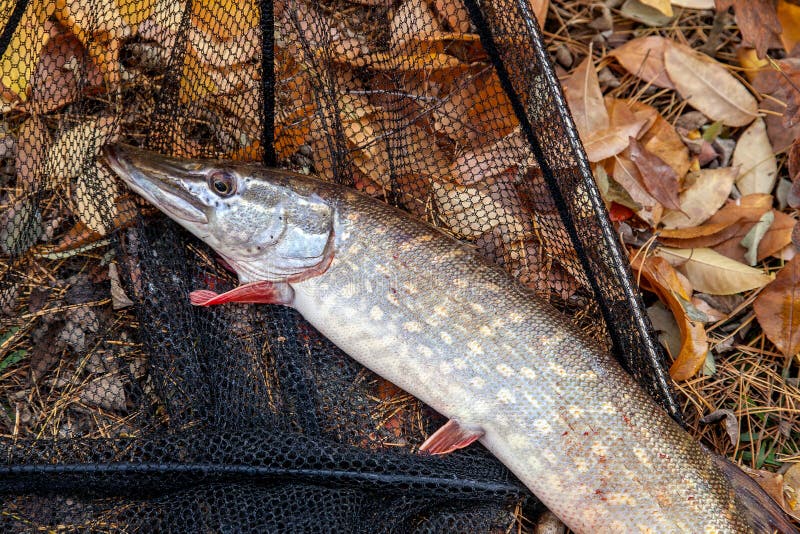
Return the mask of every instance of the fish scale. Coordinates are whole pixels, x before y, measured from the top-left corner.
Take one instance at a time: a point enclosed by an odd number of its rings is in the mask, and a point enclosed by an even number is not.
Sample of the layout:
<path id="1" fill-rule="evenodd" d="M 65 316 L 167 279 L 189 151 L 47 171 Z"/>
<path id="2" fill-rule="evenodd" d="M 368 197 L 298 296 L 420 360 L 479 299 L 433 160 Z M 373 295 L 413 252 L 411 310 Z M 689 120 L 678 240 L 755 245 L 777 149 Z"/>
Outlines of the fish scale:
<path id="1" fill-rule="evenodd" d="M 610 356 L 553 308 L 469 248 L 395 210 L 345 192 L 336 200 L 337 233 L 348 237 L 337 240 L 335 257 L 327 272 L 295 285 L 294 307 L 324 335 L 358 361 L 462 425 L 481 427 L 486 434 L 479 440 L 572 529 L 579 532 L 748 532 L 750 527 L 739 513 L 733 490 L 700 447 L 642 391 Z"/>
<path id="2" fill-rule="evenodd" d="M 737 495 L 725 475 L 732 476 L 662 410 L 597 342 L 583 334 L 575 324 L 474 249 L 392 207 L 349 189 L 293 173 L 219 161 L 181 160 L 123 146 L 106 148 L 106 161 L 128 185 L 217 251 L 238 273 L 241 285 L 221 295 L 207 290 L 192 291 L 191 300 L 196 306 L 246 301 L 291 305 L 325 336 L 358 361 L 451 419 L 421 447 L 437 454 L 465 446 L 480 436 L 480 442 L 513 472 L 532 492 L 576 533 L 609 532 L 751 532 L 749 519 L 762 531 L 796 532 L 768 498 L 754 505 L 741 489 L 758 487 L 738 470 Z"/>

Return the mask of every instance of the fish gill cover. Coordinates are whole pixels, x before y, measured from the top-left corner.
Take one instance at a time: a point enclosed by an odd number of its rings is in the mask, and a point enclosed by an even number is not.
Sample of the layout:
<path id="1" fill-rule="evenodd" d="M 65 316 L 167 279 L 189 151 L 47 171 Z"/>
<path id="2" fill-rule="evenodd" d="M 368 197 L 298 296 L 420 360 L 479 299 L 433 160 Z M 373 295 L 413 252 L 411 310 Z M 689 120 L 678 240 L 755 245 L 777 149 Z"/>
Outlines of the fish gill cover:
<path id="1" fill-rule="evenodd" d="M 217 157 L 276 165 L 344 184 L 393 204 L 473 245 L 541 295 L 569 313 L 620 354 L 636 377 L 674 416 L 678 414 L 623 251 L 608 220 L 527 0 L 434 0 L 284 0 L 276 2 L 209 0 L 26 0 L 0 6 L 0 476 L 0 530 L 163 531 L 504 532 L 536 513 L 535 501 L 504 467 L 477 445 L 439 459 L 417 454 L 418 446 L 444 422 L 439 415 L 351 360 L 289 309 L 277 306 L 194 308 L 186 297 L 193 288 L 230 289 L 236 281 L 210 250 L 127 191 L 98 158 L 104 143 L 121 141 L 181 157 Z"/>

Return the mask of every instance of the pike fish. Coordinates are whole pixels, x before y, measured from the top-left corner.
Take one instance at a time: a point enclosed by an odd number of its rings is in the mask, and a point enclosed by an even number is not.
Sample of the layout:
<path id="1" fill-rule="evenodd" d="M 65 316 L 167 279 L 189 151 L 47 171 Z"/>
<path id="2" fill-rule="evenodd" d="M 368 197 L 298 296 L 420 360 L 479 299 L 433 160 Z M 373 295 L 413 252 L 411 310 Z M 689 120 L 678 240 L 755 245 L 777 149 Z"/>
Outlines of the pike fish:
<path id="1" fill-rule="evenodd" d="M 241 285 L 224 294 L 201 289 L 190 293 L 192 304 L 206 306 L 230 302 L 283 304 L 294 308 L 318 330 L 356 360 L 450 418 L 420 449 L 436 454 L 445 453 L 479 441 L 520 479 L 547 507 L 576 532 L 722 533 L 781 530 L 793 532 L 787 523 L 751 524 L 751 516 L 716 462 L 637 385 L 618 363 L 565 317 L 472 248 L 388 205 L 347 188 L 290 172 L 222 161 L 175 159 L 123 145 L 106 147 L 105 162 L 134 190 L 211 247 L 236 271 Z"/>

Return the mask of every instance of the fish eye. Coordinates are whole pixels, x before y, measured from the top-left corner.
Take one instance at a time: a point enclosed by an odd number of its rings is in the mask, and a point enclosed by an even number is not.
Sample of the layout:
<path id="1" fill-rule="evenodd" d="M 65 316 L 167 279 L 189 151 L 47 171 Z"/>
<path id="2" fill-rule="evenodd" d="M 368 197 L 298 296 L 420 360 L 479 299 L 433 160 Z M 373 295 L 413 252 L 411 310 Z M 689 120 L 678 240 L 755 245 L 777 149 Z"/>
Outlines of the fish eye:
<path id="1" fill-rule="evenodd" d="M 223 171 L 215 171 L 209 175 L 208 180 L 209 187 L 218 195 L 221 197 L 226 197 L 232 195 L 236 191 L 234 178 L 230 173 Z"/>

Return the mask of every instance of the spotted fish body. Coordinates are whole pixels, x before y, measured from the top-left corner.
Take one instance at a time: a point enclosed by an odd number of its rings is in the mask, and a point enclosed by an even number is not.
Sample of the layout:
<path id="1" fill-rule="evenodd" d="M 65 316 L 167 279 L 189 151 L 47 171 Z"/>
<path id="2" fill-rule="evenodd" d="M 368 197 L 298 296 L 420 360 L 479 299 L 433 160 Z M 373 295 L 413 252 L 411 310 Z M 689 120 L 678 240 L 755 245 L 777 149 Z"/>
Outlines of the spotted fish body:
<path id="1" fill-rule="evenodd" d="M 106 155 L 110 164 L 129 185 L 216 249 L 236 270 L 246 287 L 265 279 L 277 289 L 272 297 L 239 301 L 275 301 L 295 307 L 318 330 L 355 359 L 456 422 L 459 428 L 483 432 L 481 443 L 505 464 L 536 496 L 575 532 L 747 532 L 751 531 L 729 482 L 699 445 L 642 391 L 611 357 L 567 319 L 495 265 L 486 261 L 473 249 L 391 207 L 350 190 L 295 174 L 212 162 L 192 165 L 130 149 L 118 149 Z M 232 179 L 236 191 L 220 198 L 196 192 L 202 185 L 215 190 L 219 176 Z M 283 240 L 307 236 L 306 245 L 279 245 Z M 229 221 L 245 218 L 249 226 L 239 227 Z M 270 228 L 263 238 L 255 237 L 261 227 Z M 284 247 L 278 258 L 268 252 Z M 276 220 L 261 221 L 266 212 Z M 150 186 L 161 181 L 160 192 Z"/>

